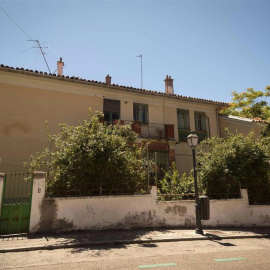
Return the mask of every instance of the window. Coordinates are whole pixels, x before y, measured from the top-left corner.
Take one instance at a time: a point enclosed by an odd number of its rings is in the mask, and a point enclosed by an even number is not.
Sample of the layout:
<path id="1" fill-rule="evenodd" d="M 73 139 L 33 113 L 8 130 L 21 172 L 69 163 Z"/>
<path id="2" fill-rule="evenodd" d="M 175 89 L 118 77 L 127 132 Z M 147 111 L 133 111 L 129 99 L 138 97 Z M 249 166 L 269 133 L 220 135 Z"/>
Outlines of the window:
<path id="1" fill-rule="evenodd" d="M 199 142 L 200 142 L 207 138 L 208 136 L 207 124 L 206 120 L 206 116 L 204 112 L 194 112 L 195 120 L 195 124 L 196 134 L 197 134 L 199 138 Z"/>
<path id="2" fill-rule="evenodd" d="M 133 106 L 133 120 L 135 121 L 139 121 L 143 123 L 141 124 L 147 124 L 148 122 L 148 106 L 149 105 L 145 104 L 134 103 Z"/>
<path id="3" fill-rule="evenodd" d="M 185 142 L 187 141 L 187 137 L 190 133 L 190 126 L 189 115 L 189 111 L 187 110 L 178 109 L 177 112 L 178 129 L 178 133 L 179 141 L 181 142 Z"/>
<path id="4" fill-rule="evenodd" d="M 114 119 L 119 120 L 120 118 L 120 102 L 119 100 L 105 99 L 104 100 L 103 107 L 104 117 L 104 121 L 110 124 L 112 124 Z"/>
<path id="5" fill-rule="evenodd" d="M 188 110 L 182 110 L 178 109 L 177 111 L 178 127 L 180 129 L 184 129 L 188 130 L 190 129 L 189 112 Z"/>
<path id="6" fill-rule="evenodd" d="M 207 131 L 206 124 L 206 117 L 204 112 L 196 112 L 194 113 L 195 117 L 195 127 L 196 131 Z"/>

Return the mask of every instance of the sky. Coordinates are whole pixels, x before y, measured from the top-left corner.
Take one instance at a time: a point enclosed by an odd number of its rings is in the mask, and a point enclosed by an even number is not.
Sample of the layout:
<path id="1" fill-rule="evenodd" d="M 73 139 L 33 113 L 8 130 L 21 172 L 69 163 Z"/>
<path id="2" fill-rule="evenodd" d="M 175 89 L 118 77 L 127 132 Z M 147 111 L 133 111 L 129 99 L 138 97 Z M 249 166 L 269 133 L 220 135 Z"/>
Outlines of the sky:
<path id="1" fill-rule="evenodd" d="M 64 75 L 103 82 L 108 73 L 112 78 L 112 83 L 141 88 L 141 58 L 135 56 L 142 55 L 143 77 L 143 88 L 163 92 L 165 88 L 164 80 L 167 74 L 174 79 L 174 88 L 175 94 L 230 103 L 232 91 L 242 92 L 251 87 L 257 90 L 263 90 L 270 82 L 270 23 L 269 18 L 270 0 L 136 0 L 62 1 L 0 0 L 0 64 L 48 72 L 43 56 L 35 47 L 37 43 L 26 40 L 37 39 L 42 44 L 49 67 L 52 73 L 56 70 L 58 61 L 61 56 L 65 64 Z"/>

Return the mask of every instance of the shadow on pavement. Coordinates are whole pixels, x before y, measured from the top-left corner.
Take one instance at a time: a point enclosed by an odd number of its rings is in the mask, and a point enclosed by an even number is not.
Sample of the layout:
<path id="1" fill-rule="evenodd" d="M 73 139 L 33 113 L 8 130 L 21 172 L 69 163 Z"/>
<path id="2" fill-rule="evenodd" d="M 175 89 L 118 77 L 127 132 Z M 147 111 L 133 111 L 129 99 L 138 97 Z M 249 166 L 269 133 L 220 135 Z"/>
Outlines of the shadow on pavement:
<path id="1" fill-rule="evenodd" d="M 134 244 L 134 241 L 144 247 L 153 248 L 158 246 L 152 243 L 141 243 L 141 238 L 147 241 L 147 240 L 151 241 L 154 234 L 165 234 L 171 231 L 168 229 L 153 229 L 132 229 L 128 230 L 120 229 L 100 231 L 78 231 L 70 233 L 65 233 L 58 236 L 54 233 L 53 238 L 55 239 L 59 237 L 59 243 L 64 244 L 64 243 L 76 245 L 77 244 L 81 246 L 77 248 L 73 247 L 71 253 L 81 253 L 81 252 L 93 249 L 98 250 L 121 249 L 125 249 L 131 240 Z M 92 247 L 87 246 L 83 247 L 84 244 L 91 242 L 94 243 Z M 47 238 L 50 239 L 50 237 Z"/>
<path id="2" fill-rule="evenodd" d="M 207 233 L 206 233 L 203 235 L 207 237 L 208 238 L 210 239 L 208 240 L 219 240 L 223 239 L 219 236 L 215 234 Z"/>
<path id="3" fill-rule="evenodd" d="M 46 249 L 56 249 L 61 247 L 64 248 L 71 248 L 74 250 L 71 252 L 81 252 L 85 250 L 91 246 L 95 246 L 95 249 L 99 248 L 102 249 L 121 248 L 126 248 L 126 245 L 130 244 L 130 242 L 140 244 L 142 244 L 146 247 L 153 247 L 157 246 L 149 242 L 157 235 L 162 236 L 172 232 L 171 228 L 148 228 L 138 229 L 134 228 L 132 229 L 120 229 L 81 231 L 75 231 L 54 233 L 38 234 L 30 235 L 26 234 L 10 235 L 0 236 L 0 241 L 11 242 L 21 242 L 19 240 L 25 240 L 20 243 L 32 242 L 30 243 L 34 245 L 36 244 L 39 245 L 46 246 Z"/>

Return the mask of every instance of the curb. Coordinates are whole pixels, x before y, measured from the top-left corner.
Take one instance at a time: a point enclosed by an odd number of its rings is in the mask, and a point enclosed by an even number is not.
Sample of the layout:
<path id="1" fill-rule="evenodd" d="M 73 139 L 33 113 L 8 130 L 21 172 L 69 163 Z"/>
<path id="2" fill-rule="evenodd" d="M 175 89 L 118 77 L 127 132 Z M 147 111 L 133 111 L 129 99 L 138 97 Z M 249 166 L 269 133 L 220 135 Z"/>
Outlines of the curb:
<path id="1" fill-rule="evenodd" d="M 258 235 L 247 235 L 225 236 L 214 236 L 192 237 L 179 238 L 157 239 L 134 240 L 126 240 L 104 241 L 86 242 L 78 243 L 74 243 L 54 245 L 44 245 L 28 247 L 18 247 L 12 248 L 0 249 L 0 253 L 19 252 L 33 251 L 42 250 L 50 250 L 70 248 L 82 248 L 94 246 L 102 246 L 116 245 L 139 244 L 153 243 L 172 242 L 189 241 L 208 240 L 212 240 L 233 239 L 266 238 L 270 238 L 270 234 L 260 234 Z"/>

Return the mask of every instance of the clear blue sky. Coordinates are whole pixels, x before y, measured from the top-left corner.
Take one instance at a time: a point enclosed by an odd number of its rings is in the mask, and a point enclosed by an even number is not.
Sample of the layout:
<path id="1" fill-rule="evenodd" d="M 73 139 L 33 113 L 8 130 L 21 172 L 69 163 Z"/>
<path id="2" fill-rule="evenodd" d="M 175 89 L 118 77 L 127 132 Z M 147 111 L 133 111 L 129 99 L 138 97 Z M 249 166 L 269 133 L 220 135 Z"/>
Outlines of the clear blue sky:
<path id="1" fill-rule="evenodd" d="M 56 62 L 61 56 L 66 65 L 64 74 L 70 76 L 76 76 L 86 79 L 104 81 L 107 74 L 112 75 L 112 83 L 140 88 L 140 59 L 135 55 L 143 54 L 143 88 L 158 91 L 164 91 L 164 77 L 169 74 L 174 80 L 174 88 L 176 94 L 227 102 L 231 100 L 231 91 L 243 91 L 250 86 L 260 91 L 270 84 L 270 1 L 256 0 L 199 1 L 185 0 L 171 1 L 151 0 L 71 1 L 11 1 L 0 0 L 0 5 L 27 34 L 33 39 L 37 39 L 51 49 L 45 49 L 47 61 L 52 72 L 56 70 Z M 36 44 L 27 41 L 28 37 L 10 20 L 0 8 L 0 64 L 43 71 L 48 71 L 42 56 L 35 48 L 22 52 Z"/>

